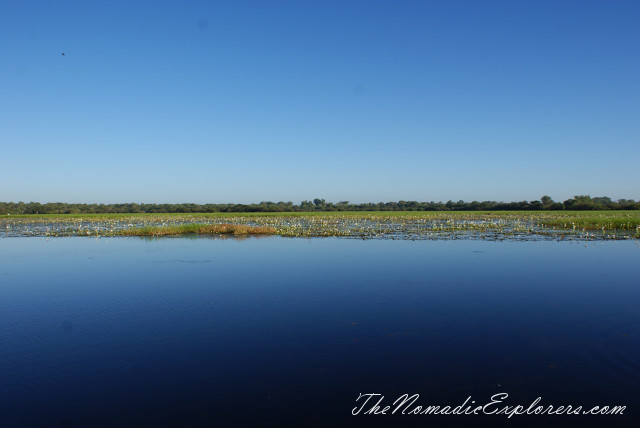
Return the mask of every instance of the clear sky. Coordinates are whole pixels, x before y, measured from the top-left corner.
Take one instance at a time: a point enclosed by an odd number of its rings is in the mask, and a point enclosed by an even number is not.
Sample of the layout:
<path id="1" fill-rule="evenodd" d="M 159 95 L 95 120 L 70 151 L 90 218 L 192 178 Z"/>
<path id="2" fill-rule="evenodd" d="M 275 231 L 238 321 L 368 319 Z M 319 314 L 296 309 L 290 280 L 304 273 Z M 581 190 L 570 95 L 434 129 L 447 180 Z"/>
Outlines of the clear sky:
<path id="1" fill-rule="evenodd" d="M 535 200 L 546 194 L 559 201 L 580 194 L 640 199 L 640 2 L 636 0 L 434 1 L 371 0 L 263 1 L 20 1 L 0 2 L 0 201 L 75 202 L 153 202 L 238 203 L 323 198 L 329 201 L 373 202 L 397 200 Z"/>

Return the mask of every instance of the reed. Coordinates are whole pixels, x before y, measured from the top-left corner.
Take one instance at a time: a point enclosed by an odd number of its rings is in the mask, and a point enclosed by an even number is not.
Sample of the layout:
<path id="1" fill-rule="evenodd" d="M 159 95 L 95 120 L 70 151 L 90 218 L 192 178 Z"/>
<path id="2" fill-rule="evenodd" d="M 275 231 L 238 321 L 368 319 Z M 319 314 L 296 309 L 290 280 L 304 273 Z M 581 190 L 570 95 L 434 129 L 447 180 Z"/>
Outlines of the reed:
<path id="1" fill-rule="evenodd" d="M 251 226 L 235 224 L 211 224 L 189 223 L 189 224 L 158 226 L 154 227 L 150 226 L 138 228 L 133 228 L 120 230 L 115 234 L 123 236 L 165 236 L 191 234 L 222 234 L 245 235 L 272 235 L 277 233 L 275 228 L 271 227 L 257 226 Z"/>

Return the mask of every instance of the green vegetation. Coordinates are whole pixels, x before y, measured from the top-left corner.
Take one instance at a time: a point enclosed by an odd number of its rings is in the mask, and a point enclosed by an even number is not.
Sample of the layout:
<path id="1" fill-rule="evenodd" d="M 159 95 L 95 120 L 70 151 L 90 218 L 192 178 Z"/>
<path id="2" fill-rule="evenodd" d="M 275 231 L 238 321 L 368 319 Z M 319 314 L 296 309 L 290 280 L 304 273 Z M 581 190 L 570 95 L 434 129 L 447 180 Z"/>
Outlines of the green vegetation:
<path id="1" fill-rule="evenodd" d="M 564 212 L 562 215 L 540 219 L 539 224 L 543 226 L 565 229 L 599 230 L 620 231 L 626 231 L 637 230 L 640 226 L 640 215 L 625 213 L 595 212 L 586 213 L 570 212 Z"/>
<path id="2" fill-rule="evenodd" d="M 463 201 L 433 202 L 404 201 L 355 204 L 344 201 L 333 203 L 317 198 L 312 201 L 303 201 L 298 205 L 288 202 L 262 202 L 258 204 L 141 204 L 134 203 L 116 204 L 84 204 L 50 203 L 43 204 L 34 202 L 24 203 L 0 202 L 0 215 L 45 214 L 90 214 L 105 213 L 109 214 L 122 213 L 132 214 L 137 213 L 157 214 L 162 213 L 237 213 L 298 212 L 395 211 L 492 211 L 591 210 L 640 210 L 640 202 L 624 198 L 614 202 L 608 197 L 593 197 L 581 195 L 560 203 L 555 202 L 548 196 L 543 196 L 539 201 L 503 202 L 488 201 L 480 202 L 476 201 L 468 202 Z"/>
<path id="3" fill-rule="evenodd" d="M 410 211 L 400 212 L 325 212 L 303 213 L 248 213 L 228 214 L 224 213 L 188 214 L 65 214 L 6 216 L 0 217 L 0 236 L 155 236 L 185 234 L 271 234 L 293 237 L 311 237 L 334 236 L 369 239 L 456 239 L 460 238 L 483 239 L 617 239 L 640 238 L 640 211 L 617 210 L 613 211 L 468 211 L 445 212 L 441 211 L 423 212 Z"/>
<path id="4" fill-rule="evenodd" d="M 154 227 L 150 226 L 138 228 L 123 229 L 114 233 L 115 235 L 130 236 L 162 236 L 192 234 L 222 234 L 245 235 L 251 234 L 253 235 L 276 234 L 276 230 L 271 227 L 264 227 L 240 225 L 228 224 L 211 224 L 189 223 L 180 225 L 158 226 Z"/>

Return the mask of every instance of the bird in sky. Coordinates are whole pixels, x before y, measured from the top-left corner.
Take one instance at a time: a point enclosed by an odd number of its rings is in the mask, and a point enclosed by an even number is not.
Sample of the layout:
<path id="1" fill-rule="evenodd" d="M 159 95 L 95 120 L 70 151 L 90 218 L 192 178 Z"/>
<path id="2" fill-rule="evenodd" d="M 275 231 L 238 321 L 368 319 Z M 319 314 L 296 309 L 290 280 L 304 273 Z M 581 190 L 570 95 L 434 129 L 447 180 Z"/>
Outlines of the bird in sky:
<path id="1" fill-rule="evenodd" d="M 65 53 L 64 52 L 60 55 L 65 56 Z"/>

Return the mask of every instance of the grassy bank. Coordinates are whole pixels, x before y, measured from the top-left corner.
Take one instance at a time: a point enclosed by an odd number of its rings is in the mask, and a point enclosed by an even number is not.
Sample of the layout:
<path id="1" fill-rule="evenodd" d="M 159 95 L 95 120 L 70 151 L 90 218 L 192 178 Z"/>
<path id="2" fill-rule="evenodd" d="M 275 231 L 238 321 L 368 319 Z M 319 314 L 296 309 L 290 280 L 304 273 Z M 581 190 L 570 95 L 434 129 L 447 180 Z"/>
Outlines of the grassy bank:
<path id="1" fill-rule="evenodd" d="M 269 227 L 250 226 L 233 224 L 207 224 L 191 223 L 189 224 L 136 228 L 124 229 L 117 232 L 114 235 L 127 236 L 163 236 L 193 234 L 222 234 L 245 235 L 272 235 L 277 233 L 276 229 Z"/>
<path id="2" fill-rule="evenodd" d="M 192 234 L 266 235 L 271 234 L 295 237 L 337 236 L 371 238 L 410 239 L 435 239 L 465 236 L 498 239 L 516 237 L 525 239 L 529 236 L 535 237 L 590 239 L 617 239 L 640 238 L 640 211 L 378 211 L 371 212 L 247 213 L 229 214 L 225 213 L 135 214 L 86 214 L 5 216 L 0 218 L 0 236 L 158 236 Z"/>

